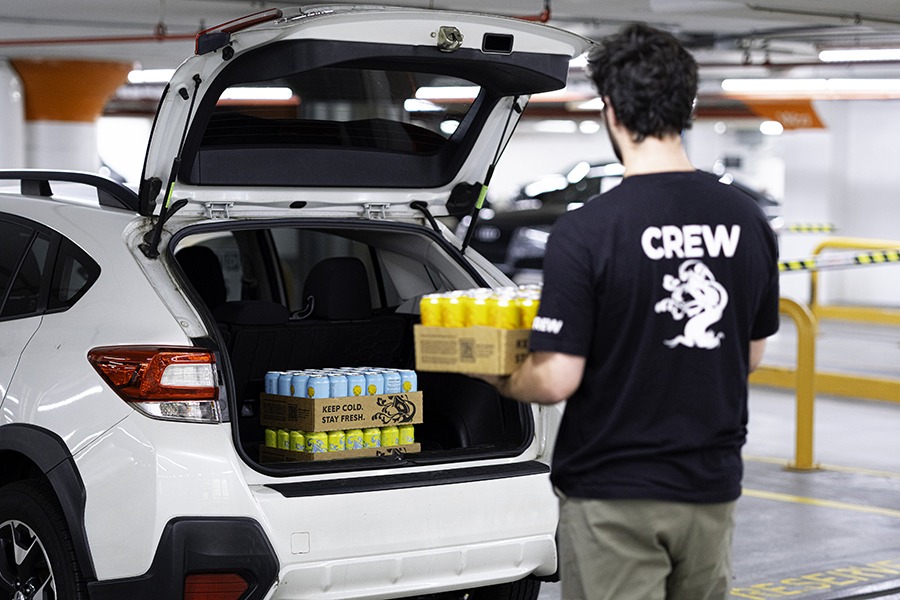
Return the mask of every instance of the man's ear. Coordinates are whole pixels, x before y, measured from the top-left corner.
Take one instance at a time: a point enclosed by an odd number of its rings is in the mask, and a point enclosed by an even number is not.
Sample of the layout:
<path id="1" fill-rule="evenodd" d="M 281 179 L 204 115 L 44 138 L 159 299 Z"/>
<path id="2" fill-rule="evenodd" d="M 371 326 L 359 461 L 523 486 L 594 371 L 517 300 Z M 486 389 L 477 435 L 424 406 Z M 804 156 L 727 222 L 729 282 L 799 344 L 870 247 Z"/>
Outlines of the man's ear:
<path id="1" fill-rule="evenodd" d="M 610 127 L 618 126 L 618 120 L 616 115 L 615 110 L 608 96 L 602 97 L 604 105 L 603 111 L 608 123 Z"/>

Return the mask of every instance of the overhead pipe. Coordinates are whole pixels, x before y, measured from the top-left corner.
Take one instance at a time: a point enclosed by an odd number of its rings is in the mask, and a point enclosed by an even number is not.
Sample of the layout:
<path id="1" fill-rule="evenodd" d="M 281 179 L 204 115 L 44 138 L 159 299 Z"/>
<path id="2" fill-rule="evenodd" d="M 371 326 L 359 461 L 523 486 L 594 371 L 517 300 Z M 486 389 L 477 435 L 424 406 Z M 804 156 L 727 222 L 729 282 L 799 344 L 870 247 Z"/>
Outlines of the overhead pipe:
<path id="1" fill-rule="evenodd" d="M 813 61 L 791 62 L 763 62 L 759 63 L 749 62 L 706 63 L 702 62 L 697 63 L 699 68 L 727 68 L 750 67 L 757 67 L 777 69 L 784 69 L 806 67 L 867 67 L 890 66 L 900 66 L 900 60 L 888 60 L 884 61 L 847 61 L 833 62 Z"/>
<path id="2" fill-rule="evenodd" d="M 515 17 L 522 20 L 536 22 L 545 23 L 549 22 L 551 15 L 551 0 L 544 0 L 542 11 L 538 15 L 522 16 Z"/>
<path id="3" fill-rule="evenodd" d="M 74 45 L 120 43 L 164 42 L 175 41 L 193 41 L 198 34 L 168 34 L 158 29 L 154 34 L 133 36 L 106 36 L 59 38 L 40 38 L 9 40 L 0 40 L 0 47 L 42 46 L 61 45 Z"/>

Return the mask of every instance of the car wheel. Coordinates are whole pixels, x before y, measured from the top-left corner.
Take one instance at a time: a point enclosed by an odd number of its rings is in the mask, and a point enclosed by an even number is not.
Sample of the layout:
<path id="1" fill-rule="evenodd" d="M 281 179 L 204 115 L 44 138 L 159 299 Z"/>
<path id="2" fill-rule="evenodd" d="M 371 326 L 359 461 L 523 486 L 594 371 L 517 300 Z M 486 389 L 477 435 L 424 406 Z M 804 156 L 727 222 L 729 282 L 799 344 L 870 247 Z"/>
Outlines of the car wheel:
<path id="1" fill-rule="evenodd" d="M 79 568 L 67 524 L 57 501 L 48 484 L 37 480 L 12 483 L 0 489 L 0 597 L 21 600 L 87 600 L 86 584 Z"/>

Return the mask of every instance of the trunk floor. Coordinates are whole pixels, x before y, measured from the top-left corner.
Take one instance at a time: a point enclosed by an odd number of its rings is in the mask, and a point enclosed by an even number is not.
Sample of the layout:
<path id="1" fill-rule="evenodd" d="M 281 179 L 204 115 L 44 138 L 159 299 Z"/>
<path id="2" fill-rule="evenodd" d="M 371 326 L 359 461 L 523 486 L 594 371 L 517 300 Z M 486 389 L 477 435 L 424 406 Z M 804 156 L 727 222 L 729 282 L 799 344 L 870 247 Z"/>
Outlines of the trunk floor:
<path id="1" fill-rule="evenodd" d="M 787 468 L 794 458 L 795 437 L 795 393 L 791 391 L 751 386 L 749 435 L 745 453 L 744 492 L 737 505 L 734 550 L 734 579 L 730 598 L 825 600 L 881 598 L 900 598 L 900 403 L 817 396 L 815 407 L 814 460 L 819 468 L 802 473 Z M 827 370 L 900 379 L 900 360 L 893 359 L 900 351 L 900 327 L 867 327 L 841 324 L 819 339 L 816 350 Z M 788 333 L 772 340 L 766 356 L 770 365 L 785 362 L 797 339 Z M 559 600 L 559 584 L 543 584 L 540 600 Z"/>

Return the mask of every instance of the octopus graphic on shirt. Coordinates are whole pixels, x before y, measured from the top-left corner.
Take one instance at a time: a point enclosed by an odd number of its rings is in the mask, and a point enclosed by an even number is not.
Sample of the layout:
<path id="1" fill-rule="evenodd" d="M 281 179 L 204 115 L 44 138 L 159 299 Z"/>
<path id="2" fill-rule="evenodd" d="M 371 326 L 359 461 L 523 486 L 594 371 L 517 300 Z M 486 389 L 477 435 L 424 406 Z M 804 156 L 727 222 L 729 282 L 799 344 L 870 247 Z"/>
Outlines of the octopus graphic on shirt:
<path id="1" fill-rule="evenodd" d="M 672 293 L 669 297 L 657 302 L 655 306 L 655 313 L 668 312 L 676 322 L 687 318 L 683 333 L 664 342 L 670 349 L 680 345 L 693 348 L 714 349 L 719 347 L 725 333 L 712 331 L 712 326 L 719 321 L 728 302 L 728 294 L 724 287 L 718 283 L 709 268 L 698 260 L 692 259 L 684 262 L 679 266 L 677 277 L 668 274 L 664 275 L 663 288 Z"/>

